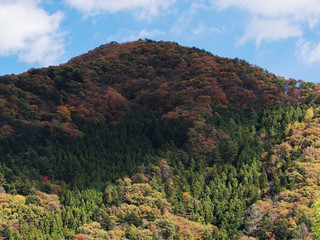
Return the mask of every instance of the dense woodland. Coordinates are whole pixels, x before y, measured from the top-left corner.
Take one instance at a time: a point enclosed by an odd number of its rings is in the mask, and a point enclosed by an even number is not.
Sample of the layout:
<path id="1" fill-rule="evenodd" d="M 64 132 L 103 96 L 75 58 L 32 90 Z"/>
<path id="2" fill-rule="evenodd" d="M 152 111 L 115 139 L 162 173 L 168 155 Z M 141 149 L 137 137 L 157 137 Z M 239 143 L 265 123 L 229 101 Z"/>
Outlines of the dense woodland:
<path id="1" fill-rule="evenodd" d="M 320 200 L 318 196 L 320 168 L 320 89 L 318 85 L 292 79 L 286 80 L 243 60 L 222 58 L 200 49 L 182 47 L 175 43 L 149 40 L 140 40 L 135 42 L 120 44 L 114 42 L 99 47 L 64 64 L 41 69 L 32 69 L 19 75 L 7 75 L 0 78 L 0 239 L 157 239 L 239 239 L 243 240 L 264 239 L 298 239 L 311 238 L 320 239 Z"/>

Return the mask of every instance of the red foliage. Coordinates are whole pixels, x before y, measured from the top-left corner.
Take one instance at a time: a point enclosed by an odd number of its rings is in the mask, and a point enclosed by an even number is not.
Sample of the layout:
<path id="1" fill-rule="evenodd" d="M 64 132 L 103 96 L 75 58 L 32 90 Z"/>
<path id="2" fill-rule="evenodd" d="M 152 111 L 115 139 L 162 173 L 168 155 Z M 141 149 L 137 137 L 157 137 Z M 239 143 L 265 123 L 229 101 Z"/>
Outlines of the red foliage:
<path id="1" fill-rule="evenodd" d="M 48 176 L 43 176 L 43 181 L 46 182 L 50 179 L 49 178 Z"/>

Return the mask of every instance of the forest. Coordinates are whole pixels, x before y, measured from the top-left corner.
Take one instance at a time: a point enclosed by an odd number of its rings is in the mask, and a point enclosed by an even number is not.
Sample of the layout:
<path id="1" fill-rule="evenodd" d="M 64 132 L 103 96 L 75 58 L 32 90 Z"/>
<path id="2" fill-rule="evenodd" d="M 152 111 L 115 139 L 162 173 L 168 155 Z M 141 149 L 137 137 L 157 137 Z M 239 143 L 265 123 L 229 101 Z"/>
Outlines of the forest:
<path id="1" fill-rule="evenodd" d="M 121 44 L 114 42 L 101 46 L 64 64 L 29 71 L 18 75 L 5 75 L 0 78 L 0 239 L 68 239 L 72 240 L 89 239 L 160 239 L 215 239 L 219 240 L 232 239 L 246 240 L 263 239 L 320 239 L 320 193 L 320 85 L 293 79 L 285 79 L 243 60 L 218 57 L 204 50 L 184 47 L 176 43 L 145 39 Z"/>

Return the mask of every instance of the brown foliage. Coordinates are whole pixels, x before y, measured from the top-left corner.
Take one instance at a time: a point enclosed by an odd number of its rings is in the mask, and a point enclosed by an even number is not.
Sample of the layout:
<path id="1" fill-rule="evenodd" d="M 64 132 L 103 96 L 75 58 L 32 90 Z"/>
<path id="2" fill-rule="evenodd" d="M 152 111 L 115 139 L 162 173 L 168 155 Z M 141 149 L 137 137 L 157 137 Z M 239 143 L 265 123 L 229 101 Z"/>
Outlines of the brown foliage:
<path id="1" fill-rule="evenodd" d="M 79 137 L 82 137 L 84 134 L 79 130 L 75 124 L 68 122 L 64 123 L 63 122 L 61 130 L 65 133 L 66 133 L 69 138 L 69 139 L 74 140 L 75 140 Z"/>
<path id="2" fill-rule="evenodd" d="M 319 158 L 320 154 L 320 150 L 311 146 L 312 147 L 308 147 L 304 149 L 303 150 L 302 152 L 305 157 L 309 157 L 313 158 L 317 160 Z"/>
<path id="3" fill-rule="evenodd" d="M 8 125 L 5 125 L 1 127 L 0 130 L 0 135 L 5 138 L 12 136 L 14 133 L 15 132 L 12 126 Z"/>
<path id="4" fill-rule="evenodd" d="M 193 147 L 194 151 L 199 152 L 206 154 L 213 150 L 219 143 L 218 136 L 218 131 L 210 125 L 205 123 L 204 121 L 199 121 L 195 123 L 194 127 L 190 128 L 188 132 L 190 142 Z"/>

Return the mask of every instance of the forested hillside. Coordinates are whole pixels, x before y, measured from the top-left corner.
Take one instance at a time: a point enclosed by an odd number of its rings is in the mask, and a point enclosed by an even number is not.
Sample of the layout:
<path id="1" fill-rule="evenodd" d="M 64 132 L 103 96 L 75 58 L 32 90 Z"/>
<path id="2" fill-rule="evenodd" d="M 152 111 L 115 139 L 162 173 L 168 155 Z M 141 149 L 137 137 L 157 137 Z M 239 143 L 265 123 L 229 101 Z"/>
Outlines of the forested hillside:
<path id="1" fill-rule="evenodd" d="M 0 77 L 0 236 L 6 239 L 288 239 L 319 238 L 319 217 L 318 208 L 320 140 L 318 127 L 320 114 L 319 85 L 279 77 L 243 60 L 222 58 L 200 49 L 182 47 L 175 43 L 140 40 L 124 44 L 112 43 L 101 46 L 62 65 L 39 69 L 32 69 L 19 75 L 8 75 Z"/>

